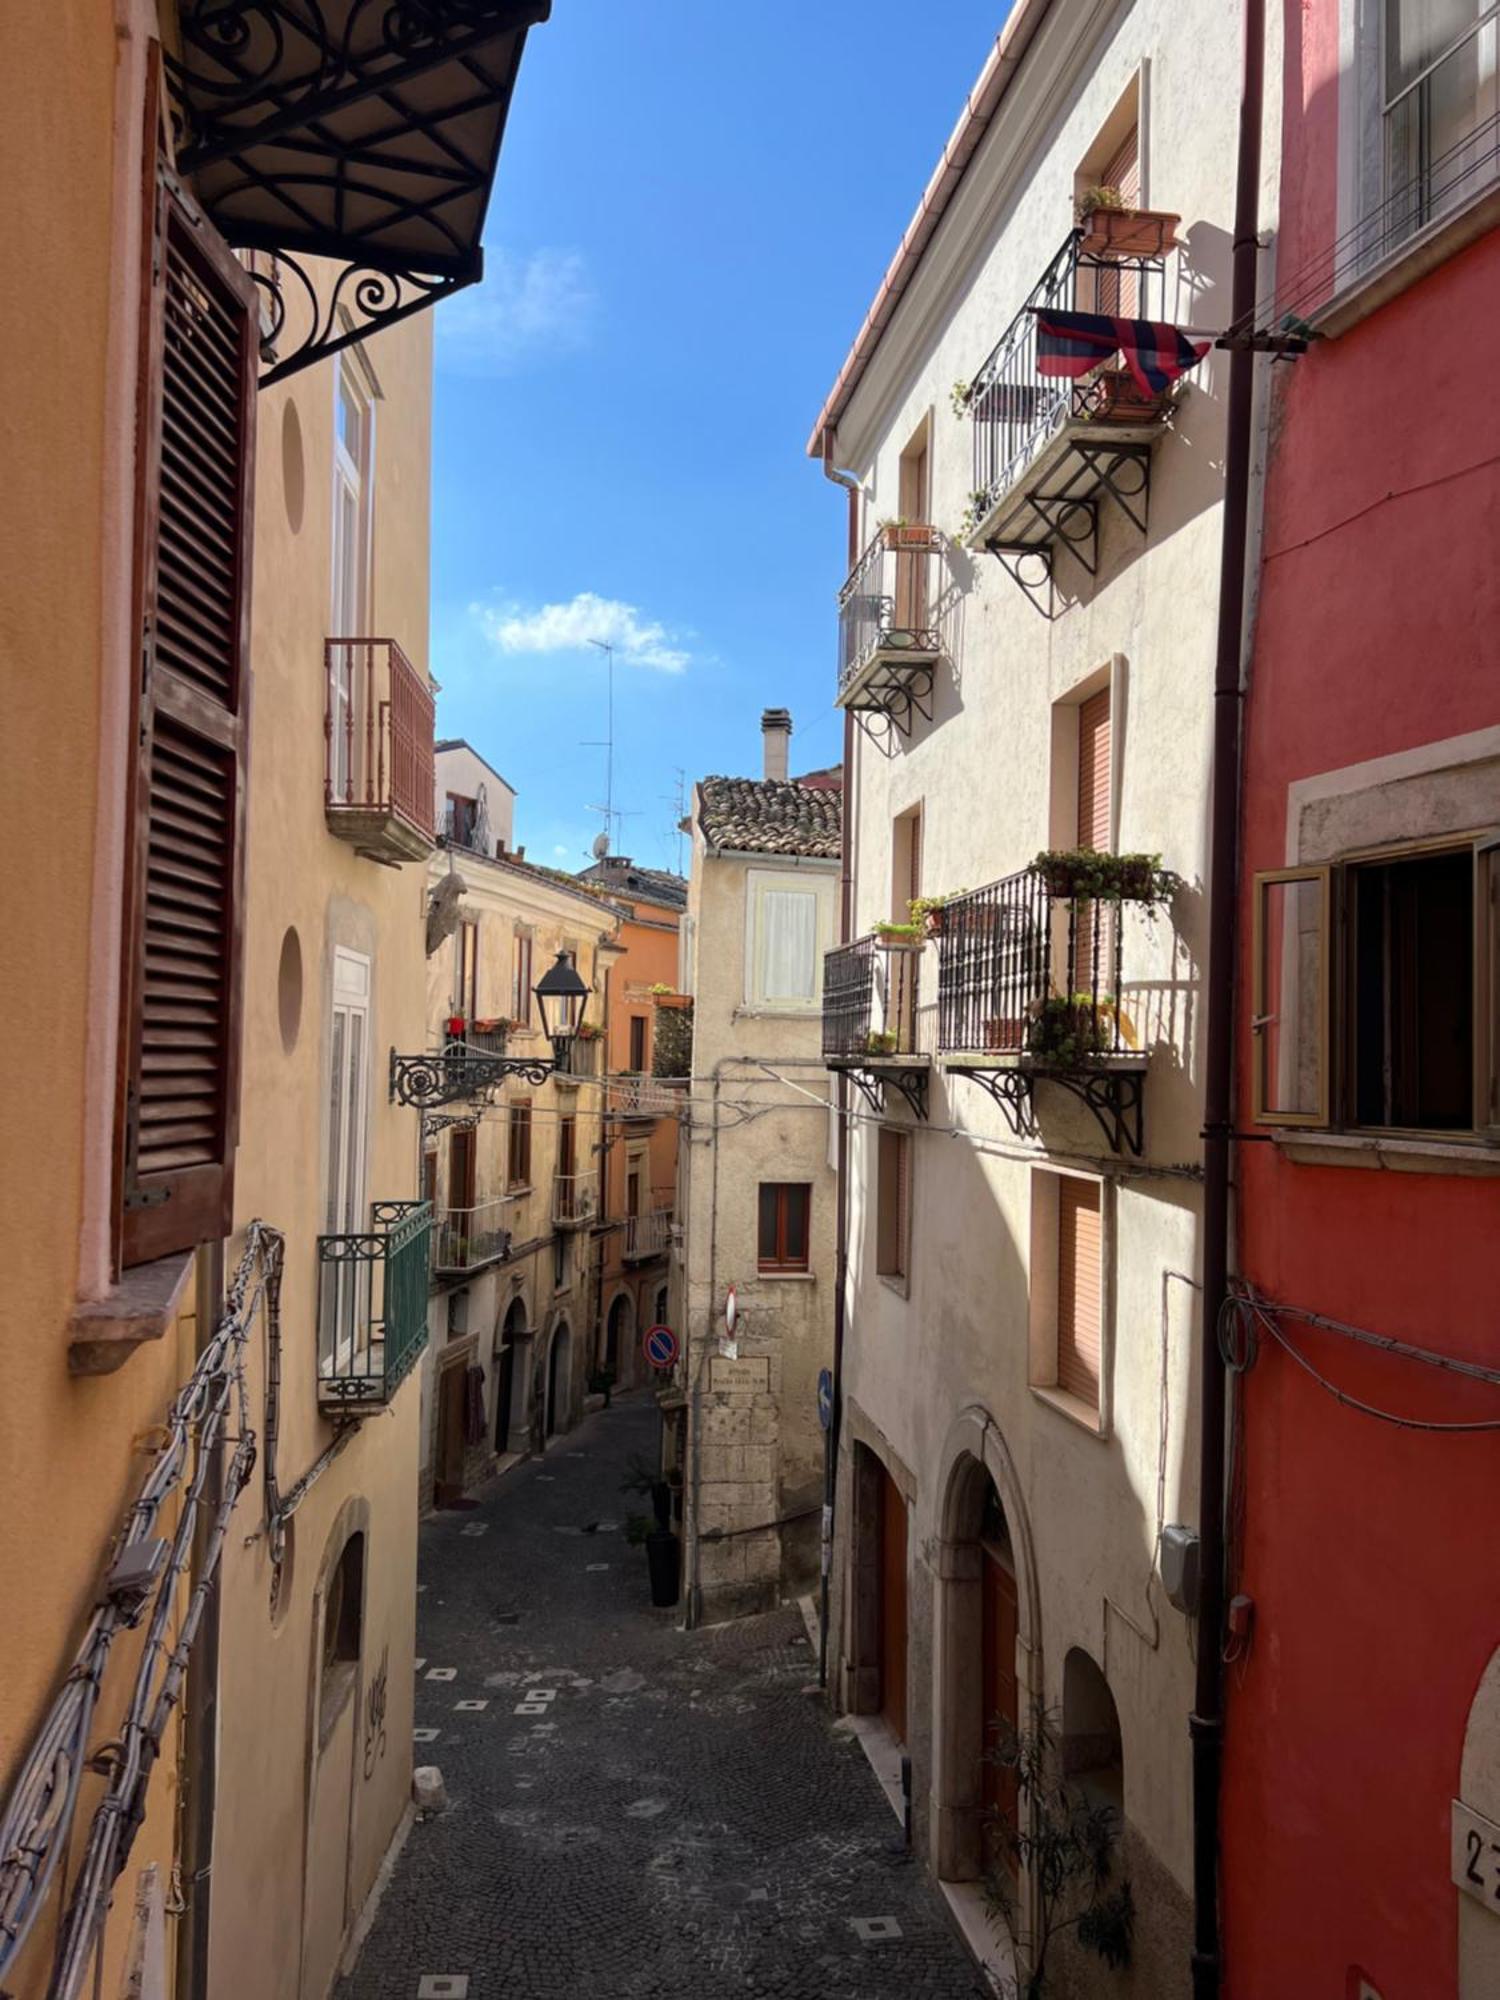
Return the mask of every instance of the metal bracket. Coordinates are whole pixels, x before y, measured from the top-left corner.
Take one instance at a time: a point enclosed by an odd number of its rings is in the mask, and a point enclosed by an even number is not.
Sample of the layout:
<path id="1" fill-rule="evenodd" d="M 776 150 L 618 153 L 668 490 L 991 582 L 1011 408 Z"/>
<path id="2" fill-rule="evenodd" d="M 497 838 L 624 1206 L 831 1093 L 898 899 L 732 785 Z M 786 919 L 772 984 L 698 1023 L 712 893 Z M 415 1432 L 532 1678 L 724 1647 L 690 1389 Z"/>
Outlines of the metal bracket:
<path id="1" fill-rule="evenodd" d="M 468 273 L 437 276 L 377 269 L 361 261 L 346 263 L 330 285 L 319 287 L 301 258 L 285 251 L 272 252 L 269 270 L 262 268 L 253 252 L 248 272 L 263 301 L 259 386 L 261 390 L 431 306 L 482 279 L 482 254 Z M 300 335 L 296 345 L 283 355 L 280 345 L 291 307 Z"/>
<path id="2" fill-rule="evenodd" d="M 392 1047 L 390 1052 L 389 1095 L 392 1102 L 424 1109 L 471 1097 L 514 1076 L 539 1087 L 555 1073 L 552 1060 L 484 1056 L 460 1047 L 424 1055 L 402 1056 Z"/>
<path id="3" fill-rule="evenodd" d="M 1150 446 L 1145 446 L 1076 440 L 1072 450 L 1114 500 L 1142 536 L 1147 532 L 1150 479 Z M 1121 479 L 1122 468 L 1134 467 L 1134 484 Z"/>
<path id="4" fill-rule="evenodd" d="M 1026 498 L 1027 503 L 1054 541 L 1069 550 L 1091 577 L 1096 577 L 1098 569 L 1098 510 L 1092 498 L 1074 498 L 1065 493 L 1058 496 L 1029 493 Z"/>
<path id="5" fill-rule="evenodd" d="M 1042 614 L 1050 620 L 1054 616 L 1053 599 L 1053 559 L 1050 544 L 1008 543 L 996 537 L 986 542 L 986 547 Z M 1039 567 L 1040 574 L 1027 576 L 1026 566 L 1029 561 Z"/>
<path id="6" fill-rule="evenodd" d="M 1012 1067 L 989 1070 L 964 1066 L 950 1069 L 947 1074 L 972 1080 L 989 1095 L 1002 1111 L 1016 1136 L 1024 1140 L 1037 1137 L 1031 1072 Z"/>
<path id="7" fill-rule="evenodd" d="M 838 1071 L 858 1088 L 876 1116 L 884 1117 L 888 1107 L 888 1090 L 892 1086 L 899 1092 L 915 1119 L 926 1121 L 929 1115 L 929 1072 L 926 1066 L 875 1070 L 840 1064 Z"/>
<path id="8" fill-rule="evenodd" d="M 1075 1071 L 1042 1071 L 1043 1080 L 1058 1084 L 1078 1098 L 1092 1112 L 1113 1151 L 1129 1150 L 1138 1159 L 1143 1151 L 1144 1074 L 1139 1070 L 1092 1069 Z"/>

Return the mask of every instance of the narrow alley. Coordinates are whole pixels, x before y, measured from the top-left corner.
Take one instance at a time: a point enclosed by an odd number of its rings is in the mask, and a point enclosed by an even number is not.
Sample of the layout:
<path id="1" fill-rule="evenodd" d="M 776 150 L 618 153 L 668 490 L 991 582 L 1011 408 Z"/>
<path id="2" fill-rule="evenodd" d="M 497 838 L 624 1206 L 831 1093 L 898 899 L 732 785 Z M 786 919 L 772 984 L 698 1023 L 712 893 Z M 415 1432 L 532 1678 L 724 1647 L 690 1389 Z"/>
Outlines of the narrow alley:
<path id="1" fill-rule="evenodd" d="M 796 1608 L 688 1635 L 650 1605 L 644 1551 L 626 1542 L 626 1518 L 647 1503 L 621 1489 L 631 1460 L 652 1450 L 655 1408 L 641 1397 L 599 1414 L 484 1493 L 476 1510 L 439 1513 L 421 1528 L 415 1762 L 441 1768 L 448 1808 L 413 1827 L 341 2000 L 593 2000 L 711 2000 L 714 1995 L 767 1995 L 783 2000 L 973 1995 L 985 1991 L 901 1839 L 900 1828 L 856 1742 L 836 1732 L 817 1694 L 815 1656 Z"/>

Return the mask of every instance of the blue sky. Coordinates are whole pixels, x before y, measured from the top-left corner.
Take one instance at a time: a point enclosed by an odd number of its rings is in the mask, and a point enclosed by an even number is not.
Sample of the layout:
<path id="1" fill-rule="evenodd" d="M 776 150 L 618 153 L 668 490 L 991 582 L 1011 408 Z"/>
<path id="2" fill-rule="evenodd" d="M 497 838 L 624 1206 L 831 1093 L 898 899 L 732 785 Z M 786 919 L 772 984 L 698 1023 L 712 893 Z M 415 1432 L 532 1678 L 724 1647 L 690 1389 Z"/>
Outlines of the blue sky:
<path id="1" fill-rule="evenodd" d="M 432 652 L 442 734 L 464 735 L 518 788 L 517 835 L 531 858 L 576 869 L 601 822 L 586 809 L 603 801 L 605 710 L 605 664 L 589 636 L 616 642 L 614 804 L 626 812 L 617 845 L 650 865 L 673 865 L 676 775 L 759 771 L 761 707 L 787 705 L 795 716 L 794 770 L 838 761 L 834 595 L 844 567 L 844 503 L 803 451 L 809 429 L 1007 10 L 941 0 L 779 0 L 738 8 L 719 0 L 555 0 L 553 20 L 531 33 L 490 209 L 486 283 L 437 313 Z"/>

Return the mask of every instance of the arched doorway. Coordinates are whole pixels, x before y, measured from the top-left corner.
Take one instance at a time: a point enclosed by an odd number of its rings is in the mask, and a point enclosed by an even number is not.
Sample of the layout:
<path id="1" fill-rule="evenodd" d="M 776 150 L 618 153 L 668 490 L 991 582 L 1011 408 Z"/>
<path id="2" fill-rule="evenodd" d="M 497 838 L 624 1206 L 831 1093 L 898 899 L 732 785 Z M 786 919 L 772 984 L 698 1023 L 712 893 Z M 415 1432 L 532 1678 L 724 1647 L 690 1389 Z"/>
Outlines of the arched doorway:
<path id="1" fill-rule="evenodd" d="M 545 1423 L 545 1435 L 549 1438 L 568 1426 L 569 1368 L 571 1340 L 570 1328 L 566 1320 L 561 1320 L 554 1331 L 548 1359 Z"/>
<path id="2" fill-rule="evenodd" d="M 504 1455 L 511 1449 L 510 1440 L 515 1418 L 515 1393 L 520 1349 L 526 1328 L 526 1312 L 523 1299 L 518 1296 L 512 1300 L 505 1317 L 500 1339 L 495 1411 L 494 1447 L 497 1455 Z"/>
<path id="3" fill-rule="evenodd" d="M 307 1865 L 305 1873 L 300 1990 L 307 2000 L 329 1992 L 353 1913 L 349 1906 L 351 1859 L 354 1848 L 359 1715 L 365 1666 L 365 1606 L 368 1559 L 369 1508 L 365 1500 L 355 1497 L 345 1501 L 328 1535 L 314 1591 L 312 1633 L 315 1696 L 307 1774 Z"/>
<path id="4" fill-rule="evenodd" d="M 853 1580 L 850 1640 L 849 1703 L 854 1712 L 881 1716 L 898 1742 L 907 1741 L 908 1534 L 906 1501 L 903 1492 L 879 1456 L 867 1444 L 856 1442 L 853 1453 Z"/>
<path id="5" fill-rule="evenodd" d="M 628 1293 L 621 1292 L 612 1302 L 607 1318 L 602 1367 L 618 1381 L 623 1361 L 630 1351 L 633 1316 L 631 1300 Z"/>
<path id="6" fill-rule="evenodd" d="M 1012 1732 L 1023 1734 L 1035 1726 L 1041 1681 L 1040 1620 L 1032 1539 L 1020 1483 L 1001 1433 L 986 1411 L 966 1411 L 949 1434 L 939 1534 L 933 1553 L 937 1578 L 932 1837 L 934 1864 L 941 1879 L 958 1882 L 977 1880 L 1000 1859 L 994 1816 L 1014 1809 L 1014 1779 L 990 1754 Z"/>
<path id="7" fill-rule="evenodd" d="M 1109 1806 L 1123 1828 L 1124 1801 L 1122 1740 L 1116 1703 L 1103 1672 L 1087 1652 L 1075 1647 L 1065 1655 L 1061 1752 L 1064 1776 L 1077 1785 L 1092 1806 Z"/>

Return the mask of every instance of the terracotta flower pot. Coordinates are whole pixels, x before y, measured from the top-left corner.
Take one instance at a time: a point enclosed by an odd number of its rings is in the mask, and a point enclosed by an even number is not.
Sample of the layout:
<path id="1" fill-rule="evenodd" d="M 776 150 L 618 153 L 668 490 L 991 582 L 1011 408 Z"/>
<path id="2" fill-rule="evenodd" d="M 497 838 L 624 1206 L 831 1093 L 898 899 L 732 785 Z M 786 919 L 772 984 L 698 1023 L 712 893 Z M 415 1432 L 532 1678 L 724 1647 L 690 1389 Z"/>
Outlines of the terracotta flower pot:
<path id="1" fill-rule="evenodd" d="M 1077 247 L 1080 254 L 1093 256 L 1112 255 L 1128 258 L 1163 256 L 1177 245 L 1176 228 L 1182 218 L 1169 212 L 1129 208 L 1097 207 L 1079 218 L 1083 233 Z"/>

